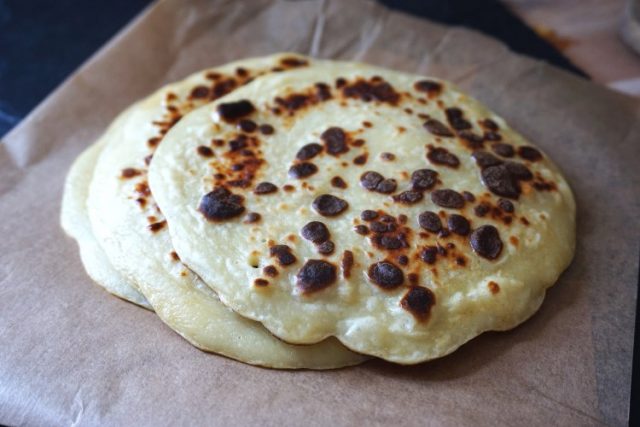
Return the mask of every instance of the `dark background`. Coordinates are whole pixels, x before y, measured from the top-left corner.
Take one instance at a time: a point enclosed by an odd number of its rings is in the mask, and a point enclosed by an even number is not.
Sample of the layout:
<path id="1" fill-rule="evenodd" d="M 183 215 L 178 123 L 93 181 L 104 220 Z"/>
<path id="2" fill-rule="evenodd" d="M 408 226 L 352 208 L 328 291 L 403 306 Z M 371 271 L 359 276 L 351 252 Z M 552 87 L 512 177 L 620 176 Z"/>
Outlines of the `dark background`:
<path id="1" fill-rule="evenodd" d="M 0 0 L 0 137 L 17 124 L 58 85 L 135 16 L 150 4 L 151 0 L 59 0 L 53 1 L 31 0 Z M 501 40 L 514 51 L 545 60 L 559 67 L 587 78 L 586 74 L 572 64 L 550 44 L 540 38 L 514 15 L 497 1 L 491 0 L 377 0 L 389 7 L 446 24 L 464 26 L 476 29 Z M 631 399 L 630 425 L 640 425 L 639 362 L 639 317 L 636 311 L 636 322 L 633 381 Z"/>
<path id="2" fill-rule="evenodd" d="M 4 135 L 23 118 L 63 80 L 135 16 L 150 4 L 151 0 L 57 0 L 53 1 L 31 0 L 0 0 L 0 136 Z M 484 0 L 380 0 L 385 5 L 447 24 L 462 25 L 477 29 L 500 39 L 509 45 L 513 50 L 543 59 L 563 68 L 582 74 L 579 70 L 496 1 Z"/>

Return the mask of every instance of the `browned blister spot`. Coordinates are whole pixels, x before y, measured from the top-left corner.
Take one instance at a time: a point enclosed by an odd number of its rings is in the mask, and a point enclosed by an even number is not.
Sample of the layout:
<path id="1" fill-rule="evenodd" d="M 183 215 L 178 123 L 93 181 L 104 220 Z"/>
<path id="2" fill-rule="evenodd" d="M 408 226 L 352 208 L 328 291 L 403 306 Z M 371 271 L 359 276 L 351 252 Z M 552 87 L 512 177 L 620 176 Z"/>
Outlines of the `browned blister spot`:
<path id="1" fill-rule="evenodd" d="M 353 163 L 357 165 L 362 165 L 366 164 L 368 158 L 368 154 L 366 153 L 364 153 L 354 158 Z"/>
<path id="2" fill-rule="evenodd" d="M 460 255 L 455 258 L 455 261 L 456 265 L 461 266 L 461 267 L 466 265 L 466 258 L 465 260 L 464 256 Z"/>
<path id="3" fill-rule="evenodd" d="M 493 281 L 489 281 L 488 286 L 489 289 L 492 294 L 497 294 L 500 290 L 499 284 Z"/>
<path id="4" fill-rule="evenodd" d="M 380 228 L 376 227 L 379 223 L 376 222 L 372 224 L 371 230 L 375 233 L 371 238 L 371 243 L 379 249 L 383 250 L 394 251 L 409 248 L 409 237 L 410 229 L 403 227 L 398 228 L 395 224 L 386 225 L 384 231 Z"/>
<path id="5" fill-rule="evenodd" d="M 321 215 L 325 216 L 330 217 L 338 215 L 344 211 L 348 208 L 348 203 L 344 200 L 332 195 L 327 194 L 323 194 L 315 198 L 312 204 L 313 209 Z"/>
<path id="6" fill-rule="evenodd" d="M 522 158 L 534 162 L 542 159 L 542 155 L 539 150 L 533 147 L 529 146 L 520 146 L 517 151 L 518 155 Z"/>
<path id="7" fill-rule="evenodd" d="M 121 171 L 121 178 L 128 179 L 142 174 L 143 173 L 139 170 L 134 168 L 126 168 Z"/>
<path id="8" fill-rule="evenodd" d="M 423 193 L 419 191 L 412 190 L 408 190 L 393 196 L 392 198 L 395 202 L 407 205 L 411 205 L 417 203 L 423 199 Z"/>
<path id="9" fill-rule="evenodd" d="M 435 294 L 427 288 L 419 286 L 411 286 L 400 301 L 400 306 L 411 313 L 419 321 L 424 322 L 429 319 L 432 308 L 436 303 Z"/>
<path id="10" fill-rule="evenodd" d="M 225 186 L 245 188 L 250 187 L 259 170 L 265 163 L 264 159 L 256 155 L 255 151 L 260 144 L 260 140 L 253 136 L 249 136 L 241 134 L 229 142 L 229 150 L 211 161 L 210 165 L 217 171 L 214 177 L 216 186 Z"/>
<path id="11" fill-rule="evenodd" d="M 263 268 L 263 274 L 269 277 L 274 277 L 278 276 L 279 273 L 277 268 L 276 267 L 272 265 L 269 265 Z"/>
<path id="12" fill-rule="evenodd" d="M 165 116 L 165 120 L 152 121 L 153 125 L 159 128 L 159 134 L 164 135 L 183 117 L 179 114 L 175 115 L 170 113 L 169 117 Z M 153 147 L 157 145 L 161 141 L 162 137 L 158 137 L 150 138 L 147 142 L 149 146 Z"/>
<path id="13" fill-rule="evenodd" d="M 423 127 L 427 130 L 434 135 L 442 137 L 453 137 L 454 133 L 443 123 L 435 119 L 429 118 L 423 123 Z"/>
<path id="14" fill-rule="evenodd" d="M 462 194 L 464 198 L 467 202 L 474 202 L 475 200 L 475 196 L 471 193 L 467 191 L 463 191 Z"/>
<path id="15" fill-rule="evenodd" d="M 337 176 L 336 176 L 331 179 L 331 185 L 336 188 L 344 189 L 347 188 L 347 184 L 341 177 Z"/>
<path id="16" fill-rule="evenodd" d="M 311 221 L 302 227 L 300 233 L 302 237 L 316 244 L 320 244 L 327 241 L 330 237 L 330 233 L 328 229 L 325 224 L 319 221 Z"/>
<path id="17" fill-rule="evenodd" d="M 260 278 L 258 278 L 254 280 L 254 285 L 258 287 L 265 287 L 269 285 L 269 283 L 267 280 Z"/>
<path id="18" fill-rule="evenodd" d="M 277 186 L 269 182 L 261 182 L 256 186 L 254 190 L 254 194 L 260 195 L 271 194 L 277 192 L 278 188 Z"/>
<path id="19" fill-rule="evenodd" d="M 469 239 L 470 244 L 473 250 L 479 255 L 490 260 L 494 260 L 500 255 L 503 245 L 497 229 L 491 225 L 483 225 L 473 231 Z"/>
<path id="20" fill-rule="evenodd" d="M 462 141 L 463 145 L 472 150 L 482 149 L 485 141 L 484 136 L 480 135 L 468 130 L 461 130 L 463 131 L 458 131 L 458 135 Z"/>
<path id="21" fill-rule="evenodd" d="M 278 263 L 282 266 L 287 266 L 292 264 L 297 261 L 296 257 L 292 254 L 290 246 L 284 245 L 274 245 L 269 248 L 269 252 L 271 257 L 275 257 Z"/>
<path id="22" fill-rule="evenodd" d="M 246 224 L 251 224 L 259 222 L 261 220 L 261 216 L 259 213 L 253 212 L 249 212 L 245 217 L 243 221 Z"/>
<path id="23" fill-rule="evenodd" d="M 492 166 L 500 165 L 504 162 L 492 154 L 486 151 L 482 150 L 478 150 L 473 152 L 471 156 L 475 161 L 478 166 L 482 169 Z"/>
<path id="24" fill-rule="evenodd" d="M 213 150 L 209 147 L 201 145 L 197 147 L 197 153 L 202 156 L 205 157 L 212 157 L 215 155 L 214 154 Z"/>
<path id="25" fill-rule="evenodd" d="M 493 193 L 500 196 L 517 199 L 522 191 L 518 181 L 504 164 L 500 165 L 487 167 L 481 171 L 481 176 L 483 184 Z"/>
<path id="26" fill-rule="evenodd" d="M 235 102 L 223 103 L 219 104 L 216 109 L 218 113 L 223 120 L 227 122 L 235 122 L 251 114 L 256 110 L 254 106 L 250 101 L 246 100 L 240 100 Z"/>
<path id="27" fill-rule="evenodd" d="M 295 164 L 291 166 L 288 172 L 288 176 L 295 179 L 304 179 L 314 174 L 319 170 L 315 164 L 308 162 L 301 162 Z"/>
<path id="28" fill-rule="evenodd" d="M 155 147 L 161 142 L 162 138 L 163 137 L 152 137 L 147 140 L 147 143 L 149 147 Z"/>
<path id="29" fill-rule="evenodd" d="M 515 209 L 514 205 L 513 204 L 510 200 L 504 199 L 503 200 L 502 198 L 498 200 L 498 207 L 503 211 L 507 213 L 513 213 Z"/>
<path id="30" fill-rule="evenodd" d="M 275 131 L 275 130 L 272 125 L 267 124 L 263 124 L 258 127 L 261 134 L 266 135 L 272 135 Z"/>
<path id="31" fill-rule="evenodd" d="M 163 221 L 153 223 L 149 225 L 148 224 L 148 229 L 153 232 L 155 233 L 161 230 L 167 225 L 166 221 L 163 220 Z"/>
<path id="32" fill-rule="evenodd" d="M 296 159 L 304 161 L 311 159 L 323 151 L 323 146 L 319 144 L 315 143 L 309 143 L 300 148 L 296 155 Z"/>
<path id="33" fill-rule="evenodd" d="M 332 98 L 331 90 L 330 86 L 325 83 L 321 82 L 315 84 L 316 92 L 316 97 L 317 97 L 319 101 L 325 101 Z"/>
<path id="34" fill-rule="evenodd" d="M 445 111 L 446 116 L 449 123 L 453 128 L 459 131 L 464 130 L 471 129 L 472 127 L 471 123 L 464 118 L 464 114 L 462 110 L 453 106 L 452 108 L 447 108 Z"/>
<path id="35" fill-rule="evenodd" d="M 534 181 L 532 184 L 535 189 L 539 191 L 552 191 L 557 190 L 557 186 L 555 182 L 551 181 L 547 181 L 539 172 L 536 172 Z"/>
<path id="36" fill-rule="evenodd" d="M 409 273 L 407 276 L 407 278 L 410 284 L 416 286 L 419 281 L 419 274 L 415 273 Z"/>
<path id="37" fill-rule="evenodd" d="M 380 154 L 380 158 L 384 161 L 391 161 L 395 160 L 396 156 L 393 154 L 388 152 L 384 152 Z"/>
<path id="38" fill-rule="evenodd" d="M 247 133 L 251 133 L 255 132 L 258 126 L 255 122 L 249 119 L 241 119 L 238 123 L 238 128 L 242 131 Z"/>
<path id="39" fill-rule="evenodd" d="M 442 85 L 438 82 L 430 80 L 422 80 L 414 83 L 414 89 L 421 92 L 426 93 L 431 98 L 439 95 L 442 90 Z"/>
<path id="40" fill-rule="evenodd" d="M 483 140 L 490 141 L 501 141 L 502 139 L 502 137 L 498 132 L 486 131 L 483 136 L 482 135 Z"/>
<path id="41" fill-rule="evenodd" d="M 485 151 L 480 150 L 473 152 L 472 156 L 481 170 L 481 178 L 484 185 L 493 193 L 499 196 L 514 199 L 518 199 L 522 191 L 519 181 L 527 181 L 532 179 L 533 175 L 529 169 L 524 165 L 520 163 L 512 161 L 504 161 Z"/>
<path id="42" fill-rule="evenodd" d="M 464 208 L 465 200 L 461 194 L 453 190 L 449 189 L 441 189 L 431 192 L 431 200 L 437 205 L 446 208 L 455 209 L 459 209 Z"/>
<path id="43" fill-rule="evenodd" d="M 430 189 L 436 185 L 437 181 L 438 174 L 436 171 L 429 169 L 420 169 L 412 172 L 411 177 L 411 182 L 413 190 L 420 191 L 425 191 Z"/>
<path id="44" fill-rule="evenodd" d="M 190 99 L 199 99 L 208 98 L 210 94 L 210 88 L 206 86 L 200 85 L 193 88 L 189 96 Z"/>
<path id="45" fill-rule="evenodd" d="M 366 210 L 362 211 L 360 216 L 362 220 L 366 221 L 370 221 L 375 219 L 379 216 L 378 212 L 371 210 Z"/>
<path id="46" fill-rule="evenodd" d="M 296 276 L 297 280 L 297 286 L 304 294 L 308 294 L 319 291 L 328 287 L 336 281 L 336 267 L 328 261 L 311 259 L 305 263 Z"/>
<path id="47" fill-rule="evenodd" d="M 343 96 L 347 98 L 358 99 L 367 102 L 375 101 L 379 102 L 388 103 L 392 105 L 397 105 L 401 97 L 399 93 L 395 91 L 392 85 L 382 79 L 377 79 L 373 77 L 368 80 L 360 78 L 348 83 L 346 82 L 340 86 Z"/>
<path id="48" fill-rule="evenodd" d="M 474 211 L 475 215 L 479 217 L 483 217 L 491 210 L 491 206 L 487 203 L 485 202 L 481 202 L 481 203 L 474 207 Z"/>
<path id="49" fill-rule="evenodd" d="M 436 262 L 438 253 L 438 248 L 435 246 L 427 246 L 422 249 L 420 253 L 420 257 L 425 263 L 429 264 L 433 264 Z"/>
<path id="50" fill-rule="evenodd" d="M 198 209 L 205 217 L 208 221 L 220 221 L 232 218 L 240 215 L 245 211 L 245 207 L 243 205 L 244 199 L 242 196 L 231 193 L 230 191 L 223 187 L 217 187 L 212 191 L 203 196 Z"/>
<path id="51" fill-rule="evenodd" d="M 358 99 L 365 102 L 377 101 L 391 104 L 392 105 L 397 105 L 400 100 L 400 96 L 391 85 L 383 80 L 372 78 L 368 80 L 359 78 L 354 81 L 341 86 L 343 97 Z"/>
<path id="52" fill-rule="evenodd" d="M 229 78 L 225 79 L 221 79 L 216 82 L 211 89 L 209 100 L 214 100 L 219 98 L 229 93 L 233 90 L 238 86 L 238 82 L 233 78 Z"/>
<path id="53" fill-rule="evenodd" d="M 332 97 L 330 87 L 324 83 L 316 83 L 314 86 L 298 93 L 291 93 L 285 96 L 280 96 L 275 98 L 274 101 L 277 106 L 276 108 L 286 111 L 292 117 L 297 111 L 328 100 Z M 279 114 L 274 110 L 274 114 Z"/>
<path id="54" fill-rule="evenodd" d="M 368 235 L 370 230 L 369 229 L 366 225 L 359 224 L 354 227 L 354 231 L 359 234 L 365 236 L 363 235 Z"/>
<path id="55" fill-rule="evenodd" d="M 180 261 L 180 259 L 178 255 L 175 251 L 171 251 L 170 254 L 171 258 L 175 261 Z"/>
<path id="56" fill-rule="evenodd" d="M 451 214 L 448 219 L 448 227 L 450 231 L 459 235 L 464 236 L 468 235 L 470 231 L 471 227 L 470 223 L 464 216 L 456 214 Z"/>
<path id="57" fill-rule="evenodd" d="M 275 98 L 276 104 L 293 114 L 296 111 L 313 103 L 313 99 L 310 95 L 304 94 L 297 94 L 293 93 L 295 94 L 290 94 L 285 97 L 279 97 Z"/>
<path id="58" fill-rule="evenodd" d="M 494 132 L 499 130 L 499 127 L 497 123 L 491 119 L 487 118 L 487 119 L 482 120 L 479 122 L 482 127 L 486 129 Z"/>
<path id="59" fill-rule="evenodd" d="M 146 181 L 142 181 L 142 182 L 137 183 L 134 188 L 134 191 L 138 194 L 144 197 L 148 197 L 151 195 L 151 191 Z"/>
<path id="60" fill-rule="evenodd" d="M 370 191 L 378 192 L 384 194 L 389 194 L 395 191 L 397 187 L 397 182 L 393 179 L 385 179 L 380 173 L 373 171 L 367 171 L 361 175 L 360 179 L 360 183 L 362 187 Z"/>
<path id="61" fill-rule="evenodd" d="M 514 156 L 515 155 L 515 151 L 512 145 L 505 143 L 495 143 L 491 145 L 493 152 L 501 156 L 506 158 L 510 158 Z"/>
<path id="62" fill-rule="evenodd" d="M 404 275 L 401 269 L 394 264 L 388 261 L 381 261 L 371 265 L 368 270 L 368 277 L 374 284 L 385 290 L 389 290 L 394 289 L 400 286 L 404 283 Z"/>
<path id="63" fill-rule="evenodd" d="M 288 68 L 294 68 L 306 66 L 309 64 L 307 60 L 303 58 L 300 58 L 292 56 L 290 57 L 286 57 L 281 59 L 280 62 L 281 65 Z"/>
<path id="64" fill-rule="evenodd" d="M 321 134 L 321 138 L 328 153 L 333 156 L 338 156 L 349 151 L 349 147 L 347 143 L 347 136 L 345 132 L 341 128 L 337 127 L 330 127 Z"/>
<path id="65" fill-rule="evenodd" d="M 335 249 L 335 245 L 332 241 L 328 240 L 318 245 L 317 248 L 318 252 L 323 255 L 329 255 L 333 253 Z"/>
<path id="66" fill-rule="evenodd" d="M 345 250 L 342 257 L 341 262 L 341 266 L 343 274 L 343 277 L 346 279 L 350 278 L 352 269 L 354 264 L 354 257 L 352 251 L 348 250 Z"/>
<path id="67" fill-rule="evenodd" d="M 454 154 L 449 152 L 447 149 L 440 147 L 435 147 L 429 144 L 428 149 L 427 157 L 431 163 L 446 166 L 453 168 L 457 168 L 460 163 L 459 159 Z"/>

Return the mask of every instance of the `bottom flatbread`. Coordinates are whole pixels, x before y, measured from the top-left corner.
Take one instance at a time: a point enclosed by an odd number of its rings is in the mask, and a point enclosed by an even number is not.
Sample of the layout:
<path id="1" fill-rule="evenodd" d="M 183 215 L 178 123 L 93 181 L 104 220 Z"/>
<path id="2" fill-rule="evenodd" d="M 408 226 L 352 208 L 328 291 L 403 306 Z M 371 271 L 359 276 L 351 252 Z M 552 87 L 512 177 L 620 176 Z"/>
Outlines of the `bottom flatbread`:
<path id="1" fill-rule="evenodd" d="M 87 149 L 76 159 L 69 172 L 66 179 L 61 211 L 61 226 L 67 234 L 76 240 L 79 246 L 82 262 L 89 276 L 98 284 L 114 295 L 151 310 L 151 306 L 143 295 L 112 266 L 93 234 L 86 209 L 86 203 L 89 184 L 95 164 L 104 144 L 104 138 Z"/>
<path id="2" fill-rule="evenodd" d="M 148 302 L 111 264 L 92 234 L 86 206 L 86 198 L 93 170 L 104 143 L 102 139 L 79 156 L 69 173 L 65 189 L 62 212 L 62 224 L 66 232 L 78 241 L 83 262 L 87 271 L 92 278 L 110 292 L 144 307 L 152 308 L 164 322 L 195 346 L 203 350 L 220 354 L 250 364 L 283 369 L 330 369 L 362 363 L 367 358 L 347 350 L 336 339 L 330 339 L 314 345 L 306 346 L 289 345 L 275 338 L 260 324 L 237 315 L 220 303 L 214 292 L 197 280 L 190 286 L 183 281 L 165 280 L 148 285 L 142 290 L 149 295 Z"/>

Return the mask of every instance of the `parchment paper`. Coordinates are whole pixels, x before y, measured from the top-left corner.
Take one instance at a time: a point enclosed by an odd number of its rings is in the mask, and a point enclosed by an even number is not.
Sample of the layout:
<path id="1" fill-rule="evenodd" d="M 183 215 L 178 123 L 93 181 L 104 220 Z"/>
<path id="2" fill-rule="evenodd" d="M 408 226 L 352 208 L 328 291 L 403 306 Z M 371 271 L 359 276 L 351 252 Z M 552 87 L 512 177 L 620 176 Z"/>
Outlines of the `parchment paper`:
<path id="1" fill-rule="evenodd" d="M 570 425 L 625 424 L 628 414 L 638 252 L 640 125 L 638 100 L 620 95 L 531 59 L 515 55 L 499 43 L 469 30 L 444 27 L 397 13 L 366 1 L 174 1 L 154 5 L 75 73 L 0 144 L 0 423 L 11 425 L 383 425 Z M 325 372 L 284 372 L 256 368 L 195 350 L 150 313 L 102 292 L 84 273 L 75 243 L 64 235 L 58 224 L 63 177 L 76 155 L 100 134 L 120 109 L 165 83 L 205 67 L 248 56 L 267 54 L 287 49 L 321 57 L 354 59 L 453 80 L 509 120 L 513 126 L 547 151 L 566 173 L 578 200 L 578 247 L 574 263 L 550 292 L 538 315 L 511 332 L 483 334 L 449 357 L 414 367 L 400 367 L 376 360 L 356 368 Z"/>

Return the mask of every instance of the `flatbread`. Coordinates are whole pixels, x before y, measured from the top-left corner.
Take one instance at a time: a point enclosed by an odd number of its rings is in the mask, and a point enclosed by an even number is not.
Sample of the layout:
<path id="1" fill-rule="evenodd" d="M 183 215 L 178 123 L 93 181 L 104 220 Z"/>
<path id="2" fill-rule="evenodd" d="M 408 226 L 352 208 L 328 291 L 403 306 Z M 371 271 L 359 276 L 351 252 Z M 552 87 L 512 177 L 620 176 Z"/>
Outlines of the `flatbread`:
<path id="1" fill-rule="evenodd" d="M 163 88 L 129 109 L 110 130 L 103 150 L 96 164 L 87 202 L 90 220 L 96 237 L 113 266 L 138 286 L 158 315 L 165 323 L 197 347 L 255 365 L 288 369 L 306 368 L 315 369 L 335 368 L 361 363 L 366 357 L 350 352 L 335 339 L 329 339 L 312 346 L 298 346 L 287 344 L 274 337 L 258 323 L 242 318 L 220 303 L 216 295 L 182 264 L 173 250 L 163 217 L 156 205 L 146 183 L 146 167 L 154 150 L 168 129 L 186 112 L 230 91 L 259 74 L 288 67 L 307 65 L 305 57 L 284 54 L 269 57 L 242 61 L 196 74 L 183 81 Z"/>
<path id="2" fill-rule="evenodd" d="M 87 212 L 86 203 L 90 182 L 96 161 L 106 142 L 105 136 L 88 148 L 76 159 L 67 176 L 64 189 L 61 211 L 61 226 L 69 236 L 75 239 L 79 246 L 82 262 L 89 276 L 98 284 L 112 294 L 148 309 L 152 309 L 147 300 L 132 283 L 126 280 L 111 264 L 93 234 Z"/>
<path id="3" fill-rule="evenodd" d="M 573 257 L 575 241 L 575 204 L 570 188 L 550 159 L 513 130 L 503 120 L 446 82 L 360 64 L 316 62 L 314 67 L 264 77 L 207 106 L 192 112 L 170 131 L 156 154 L 149 173 L 150 185 L 165 216 L 178 254 L 234 311 L 263 323 L 271 332 L 291 343 L 314 343 L 333 335 L 353 350 L 407 365 L 446 355 L 483 331 L 511 329 L 532 315 L 542 303 L 546 289 L 554 283 Z M 274 128 L 272 135 L 253 131 L 251 123 Z"/>

